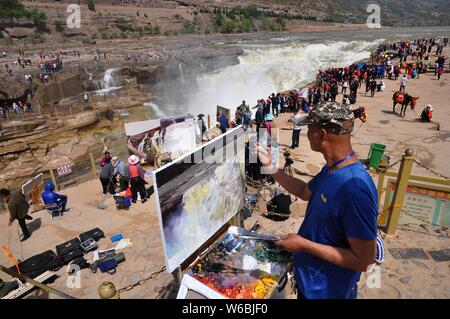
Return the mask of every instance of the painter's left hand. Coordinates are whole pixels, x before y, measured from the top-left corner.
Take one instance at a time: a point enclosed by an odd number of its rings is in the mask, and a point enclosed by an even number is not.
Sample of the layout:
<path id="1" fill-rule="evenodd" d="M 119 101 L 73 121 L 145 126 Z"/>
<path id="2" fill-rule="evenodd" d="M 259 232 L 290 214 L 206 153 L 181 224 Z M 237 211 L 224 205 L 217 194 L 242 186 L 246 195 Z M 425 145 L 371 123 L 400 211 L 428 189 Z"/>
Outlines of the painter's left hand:
<path id="1" fill-rule="evenodd" d="M 302 250 L 303 248 L 303 243 L 305 239 L 299 235 L 291 233 L 291 234 L 280 236 L 280 240 L 275 242 L 276 245 L 289 252 L 298 252 Z"/>

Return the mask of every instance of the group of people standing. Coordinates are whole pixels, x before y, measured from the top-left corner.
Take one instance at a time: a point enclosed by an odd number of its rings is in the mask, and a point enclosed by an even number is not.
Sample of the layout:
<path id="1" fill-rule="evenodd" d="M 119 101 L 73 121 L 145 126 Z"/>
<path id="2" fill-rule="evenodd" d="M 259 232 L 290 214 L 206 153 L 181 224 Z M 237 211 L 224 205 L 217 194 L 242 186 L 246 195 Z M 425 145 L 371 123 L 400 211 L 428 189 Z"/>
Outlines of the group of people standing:
<path id="1" fill-rule="evenodd" d="M 142 203 L 147 202 L 147 193 L 145 187 L 145 172 L 139 163 L 140 161 L 139 157 L 132 155 L 128 158 L 128 165 L 117 157 L 111 157 L 110 151 L 106 151 L 100 162 L 100 166 L 101 168 L 99 176 L 102 186 L 103 194 L 109 194 L 113 195 L 116 194 L 117 182 L 119 185 L 118 192 L 125 192 L 129 193 L 132 202 L 136 204 L 138 197 L 138 192 Z"/>

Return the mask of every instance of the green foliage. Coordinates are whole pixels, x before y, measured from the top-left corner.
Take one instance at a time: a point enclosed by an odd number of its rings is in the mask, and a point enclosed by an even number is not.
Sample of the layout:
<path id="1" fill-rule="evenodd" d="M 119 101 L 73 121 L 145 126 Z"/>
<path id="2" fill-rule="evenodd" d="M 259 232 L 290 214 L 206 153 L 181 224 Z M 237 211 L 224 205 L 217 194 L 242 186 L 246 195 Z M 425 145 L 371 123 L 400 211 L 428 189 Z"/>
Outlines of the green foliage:
<path id="1" fill-rule="evenodd" d="M 129 31 L 133 32 L 134 30 L 133 26 L 127 21 L 124 18 L 120 17 L 115 22 L 115 26 L 123 32 Z"/>
<path id="2" fill-rule="evenodd" d="M 44 12 L 40 11 L 36 9 L 32 9 L 29 13 L 30 16 L 28 16 L 32 19 L 36 26 L 39 32 L 48 32 L 49 30 L 47 28 L 46 24 L 47 18 Z"/>
<path id="3" fill-rule="evenodd" d="M 98 38 L 98 34 L 97 33 L 93 33 L 91 36 L 91 39 L 94 40 Z"/>
<path id="4" fill-rule="evenodd" d="M 22 4 L 17 0 L 0 0 L 0 18 L 18 18 L 25 17 L 29 18 L 30 16 L 30 12 L 26 10 Z"/>
<path id="5" fill-rule="evenodd" d="M 55 23 L 55 29 L 56 31 L 61 33 L 64 32 L 64 28 L 63 24 L 60 20 L 56 20 Z"/>
<path id="6" fill-rule="evenodd" d="M 191 21 L 187 20 L 185 20 L 183 24 L 183 33 L 194 33 L 196 30 L 196 26 Z"/>
<path id="7" fill-rule="evenodd" d="M 42 34 L 37 31 L 36 31 L 32 34 L 31 39 L 31 40 L 33 44 L 39 43 L 43 43 L 44 41 L 44 37 L 43 39 Z"/>
<path id="8" fill-rule="evenodd" d="M 161 33 L 160 26 L 156 25 L 153 29 L 153 34 L 156 35 L 160 35 Z"/>
<path id="9" fill-rule="evenodd" d="M 238 14 L 237 10 L 236 10 L 233 8 L 227 12 L 226 15 L 229 19 L 236 20 L 236 15 Z"/>
<path id="10" fill-rule="evenodd" d="M 137 10 L 136 14 L 139 18 L 140 15 L 139 10 L 138 12 Z"/>
<path id="11" fill-rule="evenodd" d="M 93 0 L 86 0 L 86 4 L 87 4 L 89 10 L 92 11 L 96 11 L 95 6 L 95 1 Z"/>
<path id="12" fill-rule="evenodd" d="M 144 14 L 144 17 L 147 18 L 148 18 L 148 16 L 145 12 Z"/>
<path id="13" fill-rule="evenodd" d="M 238 32 L 242 33 L 246 33 L 250 32 L 255 31 L 255 28 L 253 23 L 251 19 L 245 19 L 239 23 L 237 29 L 238 27 Z"/>
<path id="14" fill-rule="evenodd" d="M 244 15 L 245 18 L 257 18 L 261 16 L 261 12 L 259 12 L 256 6 L 257 5 L 252 4 L 251 5 L 245 6 L 245 7 L 241 9 L 241 14 Z"/>
<path id="15" fill-rule="evenodd" d="M 233 20 L 227 20 L 222 27 L 221 32 L 222 33 L 233 33 L 236 28 L 236 22 Z"/>
<path id="16" fill-rule="evenodd" d="M 220 13 L 216 14 L 215 14 L 213 18 L 213 22 L 214 26 L 218 27 L 222 27 L 225 21 L 224 16 Z"/>

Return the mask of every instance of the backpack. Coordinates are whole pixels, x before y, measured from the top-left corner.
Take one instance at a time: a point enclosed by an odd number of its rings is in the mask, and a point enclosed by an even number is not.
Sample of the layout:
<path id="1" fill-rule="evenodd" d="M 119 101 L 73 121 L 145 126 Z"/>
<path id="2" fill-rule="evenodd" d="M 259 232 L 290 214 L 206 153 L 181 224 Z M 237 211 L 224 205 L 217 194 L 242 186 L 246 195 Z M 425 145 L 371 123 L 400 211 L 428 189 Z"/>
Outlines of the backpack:
<path id="1" fill-rule="evenodd" d="M 49 270 L 51 271 L 55 271 L 61 268 L 64 264 L 60 257 L 58 257 L 53 251 L 49 250 L 39 254 L 31 257 L 23 261 L 18 264 L 21 274 L 32 279 L 40 275 Z M 16 266 L 14 266 L 9 269 L 15 273 L 17 272 Z"/>

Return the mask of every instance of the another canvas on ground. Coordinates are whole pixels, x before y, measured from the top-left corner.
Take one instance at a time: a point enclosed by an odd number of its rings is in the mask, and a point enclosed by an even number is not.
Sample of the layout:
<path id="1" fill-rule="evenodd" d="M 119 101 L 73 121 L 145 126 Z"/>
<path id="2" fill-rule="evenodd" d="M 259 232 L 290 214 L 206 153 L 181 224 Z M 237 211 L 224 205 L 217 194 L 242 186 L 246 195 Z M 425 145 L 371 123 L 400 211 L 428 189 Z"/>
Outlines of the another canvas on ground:
<path id="1" fill-rule="evenodd" d="M 245 175 L 244 161 L 245 157 L 242 126 L 220 136 L 183 158 L 160 169 L 154 173 L 154 181 L 157 206 L 159 214 L 162 237 L 166 260 L 167 271 L 172 272 L 208 240 L 242 208 L 244 203 Z"/>

